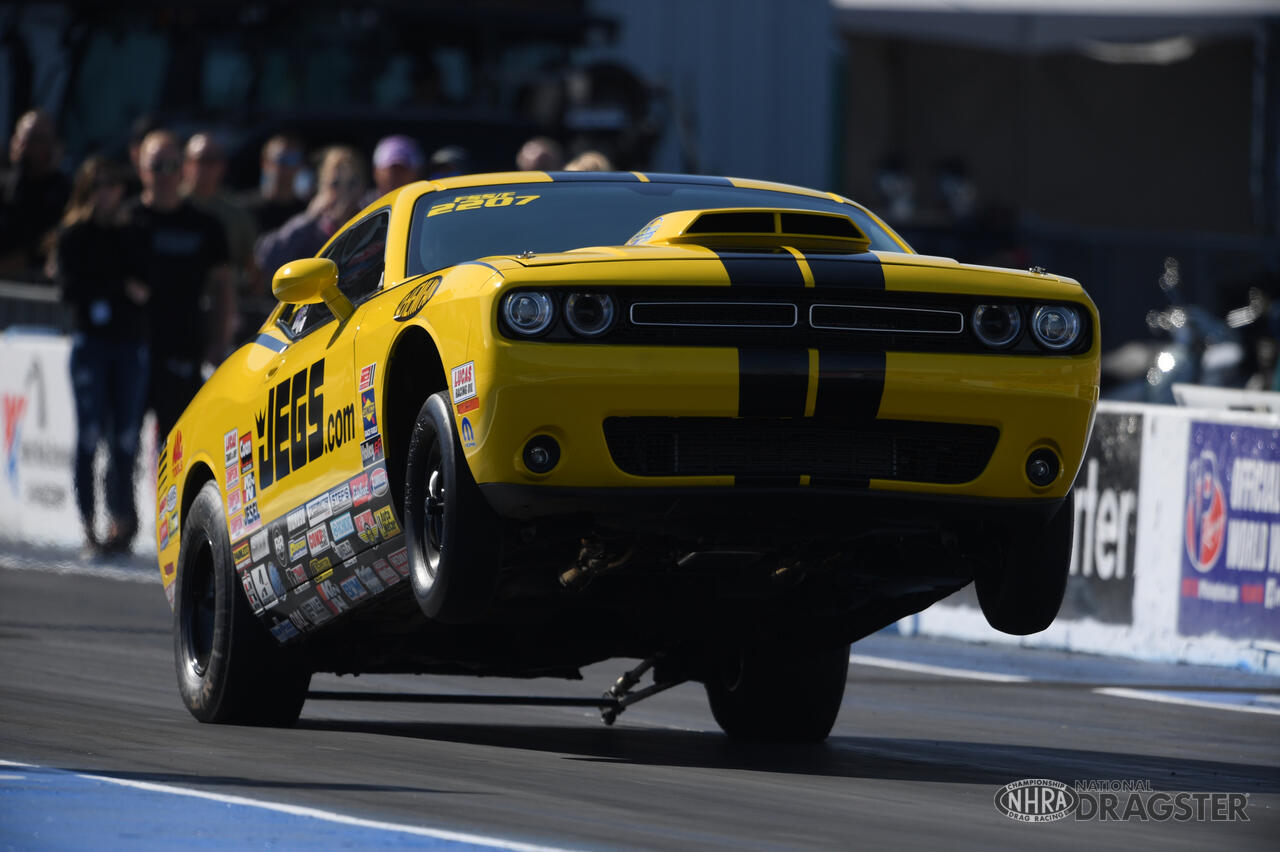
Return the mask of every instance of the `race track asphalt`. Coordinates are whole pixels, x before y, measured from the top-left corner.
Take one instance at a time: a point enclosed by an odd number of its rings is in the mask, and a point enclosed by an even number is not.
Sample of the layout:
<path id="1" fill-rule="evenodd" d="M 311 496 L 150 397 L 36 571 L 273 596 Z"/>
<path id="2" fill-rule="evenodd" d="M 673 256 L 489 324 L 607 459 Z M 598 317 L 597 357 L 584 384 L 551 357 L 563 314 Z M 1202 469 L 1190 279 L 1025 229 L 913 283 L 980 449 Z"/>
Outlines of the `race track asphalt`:
<path id="1" fill-rule="evenodd" d="M 466 834 L 462 846 L 522 843 L 581 849 L 1081 849 L 1280 849 L 1280 714 L 1133 700 L 1094 691 L 1141 684 L 1275 700 L 1280 680 L 1236 672 L 1148 664 L 879 635 L 854 646 L 862 661 L 851 666 L 843 710 L 831 739 L 818 747 L 748 746 L 729 741 L 716 729 L 700 686 L 685 685 L 628 709 L 612 729 L 592 709 L 309 700 L 297 727 L 285 730 L 201 725 L 182 707 L 174 682 L 169 612 L 158 579 L 136 578 L 141 562 L 87 576 L 58 561 L 0 555 L 0 761 L 0 848 L 294 848 L 404 848 L 436 842 L 381 823 Z M 1022 778 L 1149 780 L 1154 790 L 1248 793 L 1247 822 L 1101 821 L 1015 822 L 995 811 L 996 789 Z M 317 676 L 311 689 L 597 697 L 629 663 L 616 661 L 588 669 L 582 682 L 384 676 L 352 678 Z M 170 787 L 307 808 L 368 822 L 370 833 L 355 839 L 305 815 L 264 823 L 255 808 L 177 797 L 164 792 Z M 1026 676 L 1028 681 L 998 682 L 895 667 L 902 662 Z M 82 774 L 158 786 L 151 791 L 81 780 Z"/>

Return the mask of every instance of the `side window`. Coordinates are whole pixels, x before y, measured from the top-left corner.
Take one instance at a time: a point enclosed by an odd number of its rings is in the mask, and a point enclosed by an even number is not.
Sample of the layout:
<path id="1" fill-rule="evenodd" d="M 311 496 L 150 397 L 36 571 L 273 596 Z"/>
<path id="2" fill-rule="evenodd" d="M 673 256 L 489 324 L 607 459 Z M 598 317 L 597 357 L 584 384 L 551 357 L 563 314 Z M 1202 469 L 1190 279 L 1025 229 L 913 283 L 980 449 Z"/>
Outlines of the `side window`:
<path id="1" fill-rule="evenodd" d="M 369 217 L 348 230 L 325 251 L 322 256 L 333 260 L 339 269 L 338 289 L 357 305 L 375 293 L 381 285 L 385 264 L 385 251 L 389 220 L 389 211 L 383 211 Z M 296 338 L 329 321 L 333 316 L 324 303 L 289 306 L 280 314 L 279 322 Z"/>

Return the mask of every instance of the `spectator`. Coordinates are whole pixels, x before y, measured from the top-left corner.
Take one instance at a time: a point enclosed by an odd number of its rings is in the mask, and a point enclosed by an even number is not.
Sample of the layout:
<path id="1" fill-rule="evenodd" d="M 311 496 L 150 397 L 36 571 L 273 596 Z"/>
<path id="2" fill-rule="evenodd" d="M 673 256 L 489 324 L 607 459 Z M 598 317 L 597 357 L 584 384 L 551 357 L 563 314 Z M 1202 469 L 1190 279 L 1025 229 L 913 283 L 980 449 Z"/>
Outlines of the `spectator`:
<path id="1" fill-rule="evenodd" d="M 84 533 L 91 552 L 127 552 L 137 529 L 133 477 L 149 376 L 148 313 L 149 289 L 137 279 L 140 268 L 138 247 L 122 224 L 120 217 L 128 173 L 125 167 L 91 156 L 80 167 L 54 248 L 56 279 L 63 289 L 63 297 L 73 307 L 74 325 L 70 362 L 77 430 L 74 469 L 74 485 Z M 100 541 L 95 528 L 94 460 L 99 443 L 105 441 L 108 454 L 103 494 L 110 521 L 107 537 Z"/>
<path id="2" fill-rule="evenodd" d="M 195 133 L 186 143 L 181 193 L 198 209 L 214 217 L 222 226 L 226 235 L 232 280 L 238 306 L 248 307 L 252 298 L 262 294 L 263 290 L 253 257 L 253 249 L 256 233 L 252 216 L 223 189 L 222 182 L 226 169 L 225 157 L 221 146 L 210 133 Z M 262 322 L 263 316 L 256 311 L 237 324 L 254 329 Z"/>
<path id="3" fill-rule="evenodd" d="M 58 168 L 60 145 L 52 122 L 46 114 L 33 109 L 20 117 L 10 141 L 9 156 L 11 169 L 0 178 L 0 276 L 36 281 L 48 280 L 45 271 L 50 233 L 56 228 L 68 200 L 70 186 L 67 177 Z"/>
<path id="4" fill-rule="evenodd" d="M 530 138 L 520 149 L 516 158 L 518 169 L 524 171 L 548 171 L 561 169 L 564 164 L 564 155 L 561 146 L 554 139 L 544 136 Z"/>
<path id="5" fill-rule="evenodd" d="M 149 406 L 155 413 L 161 441 L 165 438 L 178 417 L 200 386 L 205 362 L 218 363 L 230 344 L 235 314 L 234 295 L 228 263 L 227 239 L 220 223 L 185 200 L 179 192 L 181 159 L 178 142 L 171 132 L 157 129 L 144 138 L 140 153 L 140 175 L 144 192 L 127 207 L 127 219 L 140 233 L 144 279 L 151 289 L 151 308 L 156 321 L 152 326 Z"/>
<path id="6" fill-rule="evenodd" d="M 367 178 L 362 159 L 354 149 L 342 145 L 325 149 L 319 169 L 317 192 L 306 210 L 288 220 L 279 230 L 262 235 L 255 247 L 255 256 L 259 267 L 268 281 L 280 267 L 292 260 L 314 256 L 342 224 L 361 209 L 360 201 L 366 192 Z"/>
<path id="7" fill-rule="evenodd" d="M 432 154 L 427 169 L 427 178 L 433 180 L 466 174 L 471 172 L 470 157 L 466 149 L 452 144 L 439 149 Z"/>
<path id="8" fill-rule="evenodd" d="M 279 134 L 270 138 L 262 148 L 260 160 L 260 180 L 258 190 L 250 196 L 246 203 L 246 207 L 256 220 L 257 232 L 261 234 L 278 229 L 286 221 L 306 208 L 306 201 L 297 194 L 295 184 L 303 165 L 304 151 L 299 141 L 295 138 Z"/>
<path id="9" fill-rule="evenodd" d="M 593 150 L 588 150 L 581 153 L 564 167 L 566 171 L 595 171 L 602 172 L 613 171 L 614 167 L 608 157 L 599 151 Z"/>
<path id="10" fill-rule="evenodd" d="M 376 146 L 372 160 L 375 191 L 368 203 L 395 189 L 420 179 L 424 160 L 421 149 L 410 137 L 403 135 L 394 135 L 383 138 Z"/>

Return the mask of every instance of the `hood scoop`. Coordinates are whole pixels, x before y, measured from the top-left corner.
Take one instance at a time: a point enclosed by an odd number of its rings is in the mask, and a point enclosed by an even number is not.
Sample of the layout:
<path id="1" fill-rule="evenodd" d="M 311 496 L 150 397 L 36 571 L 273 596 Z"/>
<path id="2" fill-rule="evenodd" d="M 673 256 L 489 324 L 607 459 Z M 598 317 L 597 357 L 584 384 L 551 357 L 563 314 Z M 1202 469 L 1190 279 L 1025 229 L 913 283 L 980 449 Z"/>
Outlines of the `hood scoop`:
<path id="1" fill-rule="evenodd" d="M 871 241 L 851 218 L 840 214 L 801 210 L 766 208 L 723 208 L 716 209 L 676 211 L 655 218 L 629 240 L 626 245 L 698 245 L 716 249 L 777 249 L 785 246 L 801 250 L 849 253 L 868 251 Z"/>

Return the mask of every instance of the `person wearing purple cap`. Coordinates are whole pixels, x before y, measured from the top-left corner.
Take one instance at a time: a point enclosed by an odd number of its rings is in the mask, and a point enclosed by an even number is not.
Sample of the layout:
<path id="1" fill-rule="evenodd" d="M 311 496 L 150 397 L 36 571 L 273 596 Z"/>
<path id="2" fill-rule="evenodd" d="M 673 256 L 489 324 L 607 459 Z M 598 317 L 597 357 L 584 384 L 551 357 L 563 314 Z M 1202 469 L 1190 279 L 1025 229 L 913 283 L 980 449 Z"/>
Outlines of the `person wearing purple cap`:
<path id="1" fill-rule="evenodd" d="M 406 184 L 420 179 L 424 158 L 421 148 L 414 140 L 405 135 L 394 135 L 383 138 L 377 145 L 373 155 L 373 175 L 377 198 Z"/>

